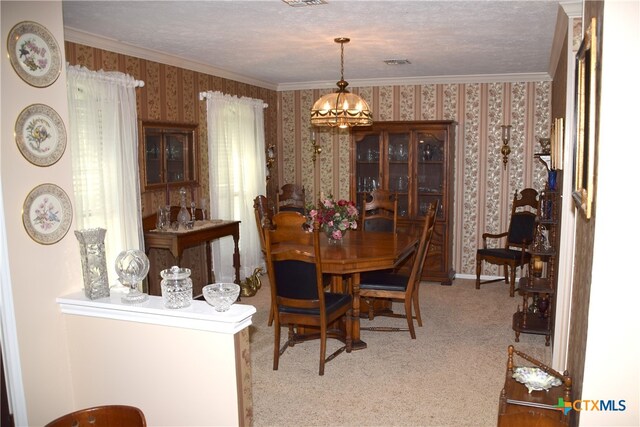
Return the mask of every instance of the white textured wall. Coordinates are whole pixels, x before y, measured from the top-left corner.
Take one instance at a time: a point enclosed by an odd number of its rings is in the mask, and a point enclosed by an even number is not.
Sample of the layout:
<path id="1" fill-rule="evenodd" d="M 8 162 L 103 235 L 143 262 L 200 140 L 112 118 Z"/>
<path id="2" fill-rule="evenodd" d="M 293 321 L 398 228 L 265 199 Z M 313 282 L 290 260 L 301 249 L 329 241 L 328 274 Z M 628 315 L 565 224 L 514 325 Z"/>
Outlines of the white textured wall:
<path id="1" fill-rule="evenodd" d="M 2 36 L 1 153 L 0 168 L 6 225 L 6 237 L 9 249 L 9 266 L 19 345 L 20 360 L 27 407 L 28 425 L 42 425 L 59 414 L 73 408 L 71 385 L 64 323 L 54 298 L 82 286 L 78 245 L 72 230 L 58 243 L 44 246 L 35 242 L 25 232 L 21 217 L 24 200 L 33 188 L 44 183 L 52 183 L 61 187 L 73 199 L 70 150 L 68 149 L 57 163 L 48 167 L 34 166 L 22 157 L 15 144 L 14 129 L 16 118 L 25 107 L 35 103 L 43 103 L 53 108 L 62 118 L 68 130 L 66 91 L 66 75 L 64 68 L 57 81 L 47 88 L 35 88 L 23 81 L 14 71 L 7 57 L 6 44 L 8 32 L 19 22 L 28 20 L 37 22 L 46 27 L 57 40 L 62 55 L 64 51 L 61 2 L 11 2 L 1 1 Z"/>

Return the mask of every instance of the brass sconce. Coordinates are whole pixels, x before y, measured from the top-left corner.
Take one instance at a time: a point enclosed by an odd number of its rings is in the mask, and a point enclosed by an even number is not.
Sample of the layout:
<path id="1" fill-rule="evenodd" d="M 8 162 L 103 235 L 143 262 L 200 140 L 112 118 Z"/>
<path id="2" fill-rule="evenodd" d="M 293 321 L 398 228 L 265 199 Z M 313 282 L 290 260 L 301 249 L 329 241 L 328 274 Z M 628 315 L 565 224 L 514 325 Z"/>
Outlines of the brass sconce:
<path id="1" fill-rule="evenodd" d="M 508 157 L 511 151 L 509 145 L 510 137 L 511 125 L 502 125 L 502 141 L 503 145 L 501 149 L 501 153 L 503 158 L 503 166 L 506 171 L 508 161 Z"/>
<path id="2" fill-rule="evenodd" d="M 321 155 L 322 149 L 318 143 L 317 145 L 316 139 L 316 135 L 315 131 L 311 131 L 311 143 L 313 151 L 312 157 L 312 161 L 315 163 L 317 156 Z"/>
<path id="3" fill-rule="evenodd" d="M 271 176 L 271 170 L 274 166 L 276 158 L 276 156 L 275 145 L 272 144 L 267 147 L 266 152 L 266 159 L 267 175 L 266 179 L 269 180 Z"/>

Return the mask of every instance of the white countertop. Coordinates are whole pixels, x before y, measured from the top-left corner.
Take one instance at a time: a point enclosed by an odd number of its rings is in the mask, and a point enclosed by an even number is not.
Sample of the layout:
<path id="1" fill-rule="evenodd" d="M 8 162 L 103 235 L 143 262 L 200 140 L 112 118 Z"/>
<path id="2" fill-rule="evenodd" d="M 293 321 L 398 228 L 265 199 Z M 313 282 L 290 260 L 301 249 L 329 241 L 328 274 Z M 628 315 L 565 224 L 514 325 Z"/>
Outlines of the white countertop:
<path id="1" fill-rule="evenodd" d="M 62 313 L 76 315 L 118 320 L 153 324 L 190 329 L 195 329 L 227 334 L 234 334 L 251 325 L 252 316 L 256 311 L 255 306 L 240 304 L 233 304 L 227 312 L 216 312 L 214 308 L 204 301 L 193 300 L 189 307 L 178 309 L 170 309 L 164 308 L 162 297 L 150 295 L 148 300 L 140 304 L 123 304 L 120 300 L 122 293 L 112 292 L 111 297 L 91 300 L 85 296 L 83 290 L 59 297 L 55 300 L 60 306 Z"/>

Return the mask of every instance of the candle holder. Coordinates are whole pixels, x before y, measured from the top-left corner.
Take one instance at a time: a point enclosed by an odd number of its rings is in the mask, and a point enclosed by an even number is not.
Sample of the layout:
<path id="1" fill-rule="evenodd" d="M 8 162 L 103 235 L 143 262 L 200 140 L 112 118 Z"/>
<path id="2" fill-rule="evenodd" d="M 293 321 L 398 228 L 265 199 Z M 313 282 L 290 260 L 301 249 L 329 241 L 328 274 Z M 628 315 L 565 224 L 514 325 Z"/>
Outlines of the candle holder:
<path id="1" fill-rule="evenodd" d="M 532 259 L 532 275 L 537 278 L 540 278 L 542 275 L 543 266 L 543 262 L 542 258 L 538 256 L 534 256 Z"/>

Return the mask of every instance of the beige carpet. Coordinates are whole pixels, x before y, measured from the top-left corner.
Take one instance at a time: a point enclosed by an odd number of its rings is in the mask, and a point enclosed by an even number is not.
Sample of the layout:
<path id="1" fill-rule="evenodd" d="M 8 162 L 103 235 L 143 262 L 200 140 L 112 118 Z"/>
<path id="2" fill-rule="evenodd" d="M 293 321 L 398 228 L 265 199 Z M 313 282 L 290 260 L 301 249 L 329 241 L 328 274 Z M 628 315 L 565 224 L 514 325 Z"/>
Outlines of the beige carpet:
<path id="1" fill-rule="evenodd" d="M 520 343 L 515 343 L 511 323 L 512 314 L 521 302 L 521 297 L 509 298 L 507 285 L 501 282 L 486 285 L 477 291 L 472 280 L 456 279 L 451 287 L 422 282 L 420 293 L 423 327 L 417 329 L 417 340 L 411 340 L 408 332 L 384 332 L 362 331 L 362 338 L 368 345 L 367 349 L 342 354 L 326 365 L 324 377 L 318 376 L 319 344 L 316 340 L 287 349 L 281 357 L 279 371 L 273 371 L 273 329 L 267 326 L 269 296 L 268 279 L 263 275 L 263 286 L 256 296 L 243 299 L 243 303 L 255 305 L 258 310 L 250 330 L 252 358 L 254 426 L 489 426 L 496 425 L 498 398 L 503 385 L 509 344 L 546 363 L 550 363 L 552 349 L 544 346 L 544 336 L 521 334 Z M 405 319 L 378 317 L 374 321 L 362 320 L 362 325 L 406 326 Z M 327 355 L 342 344 L 329 339 Z"/>

